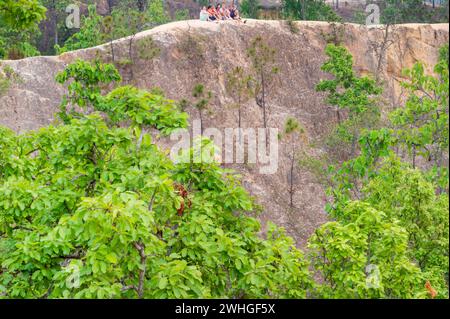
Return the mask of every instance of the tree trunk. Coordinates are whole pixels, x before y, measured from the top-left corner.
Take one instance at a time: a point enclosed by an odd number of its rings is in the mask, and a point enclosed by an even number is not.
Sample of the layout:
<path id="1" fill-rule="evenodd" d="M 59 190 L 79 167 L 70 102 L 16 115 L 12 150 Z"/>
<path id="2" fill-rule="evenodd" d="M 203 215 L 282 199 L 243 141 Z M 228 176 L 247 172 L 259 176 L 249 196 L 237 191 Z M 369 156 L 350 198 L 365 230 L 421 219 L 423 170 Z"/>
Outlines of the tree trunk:
<path id="1" fill-rule="evenodd" d="M 133 39 L 134 41 L 135 34 L 133 34 L 130 39 L 129 44 L 129 48 L 128 50 L 130 62 L 130 75 L 132 81 L 134 78 L 134 74 L 133 70 L 134 62 L 132 51 Z"/>
<path id="2" fill-rule="evenodd" d="M 113 65 L 115 63 L 115 59 L 114 48 L 113 39 L 111 39 L 110 44 L 111 51 L 112 61 Z"/>
<path id="3" fill-rule="evenodd" d="M 438 179 L 438 182 L 441 177 L 442 169 L 443 151 L 442 147 L 439 147 L 439 151 L 438 152 L 436 161 L 437 171 L 437 181 Z M 443 190 L 444 189 L 440 186 L 438 186 L 437 192 L 438 194 L 442 194 Z"/>
<path id="4" fill-rule="evenodd" d="M 239 93 L 238 98 L 238 121 L 239 135 L 238 133 L 239 142 L 241 142 L 241 130 L 240 132 L 241 126 L 241 96 Z"/>
<path id="5" fill-rule="evenodd" d="M 264 128 L 267 128 L 266 111 L 265 94 L 265 81 L 264 74 L 265 73 L 261 72 L 261 77 L 262 95 L 262 100 L 263 114 L 263 118 Z"/>
<path id="6" fill-rule="evenodd" d="M 268 133 L 267 128 L 267 120 L 266 107 L 266 103 L 265 94 L 266 96 L 265 87 L 265 79 L 264 74 L 261 70 L 261 81 L 262 93 L 262 97 L 261 102 L 263 110 L 263 120 L 266 137 L 265 139 L 266 143 L 266 149 L 268 149 L 269 145 Z"/>
<path id="7" fill-rule="evenodd" d="M 238 128 L 241 128 L 241 99 L 239 95 L 238 102 Z"/>
<path id="8" fill-rule="evenodd" d="M 203 122 L 202 113 L 201 109 L 199 109 L 200 123 L 200 130 L 202 136 L 203 134 Z"/>
<path id="9" fill-rule="evenodd" d="M 143 298 L 144 290 L 144 286 L 146 270 L 146 263 L 147 257 L 145 254 L 145 248 L 142 243 L 135 243 L 134 245 L 140 256 L 140 260 L 142 267 L 139 272 L 139 281 L 137 290 L 138 296 L 141 300 Z"/>
<path id="10" fill-rule="evenodd" d="M 137 5 L 138 9 L 140 12 L 144 12 L 146 8 L 146 2 L 148 1 L 144 0 L 137 0 Z"/>
<path id="11" fill-rule="evenodd" d="M 375 73 L 376 81 L 378 84 L 380 80 L 380 76 L 382 69 L 383 63 L 383 59 L 386 53 L 387 49 L 387 45 L 389 38 L 390 30 L 389 32 L 390 24 L 388 23 L 387 22 L 383 36 L 383 41 L 381 45 L 377 63 L 376 74 Z"/>
<path id="12" fill-rule="evenodd" d="M 292 149 L 291 159 L 290 176 L 290 192 L 289 190 L 290 196 L 290 206 L 292 209 L 293 205 L 293 182 L 294 163 L 295 159 L 295 148 L 293 144 Z"/>
<path id="13" fill-rule="evenodd" d="M 350 156 L 352 158 L 354 157 L 356 150 L 357 140 L 358 140 L 356 136 L 354 135 L 352 139 L 351 151 Z"/>
<path id="14" fill-rule="evenodd" d="M 111 25 L 111 32 L 110 36 L 111 36 L 110 46 L 111 50 L 112 61 L 113 65 L 115 61 L 114 47 L 113 43 L 114 39 L 114 34 L 113 29 L 114 31 L 114 27 L 115 26 Z M 108 5 L 109 15 L 112 16 L 112 5 L 111 0 L 108 0 Z"/>
<path id="15" fill-rule="evenodd" d="M 56 5 L 55 0 L 53 0 L 52 3 L 52 8 L 51 8 L 53 12 L 52 13 L 53 18 L 54 36 L 54 45 L 57 45 L 58 43 L 58 19 Z"/>

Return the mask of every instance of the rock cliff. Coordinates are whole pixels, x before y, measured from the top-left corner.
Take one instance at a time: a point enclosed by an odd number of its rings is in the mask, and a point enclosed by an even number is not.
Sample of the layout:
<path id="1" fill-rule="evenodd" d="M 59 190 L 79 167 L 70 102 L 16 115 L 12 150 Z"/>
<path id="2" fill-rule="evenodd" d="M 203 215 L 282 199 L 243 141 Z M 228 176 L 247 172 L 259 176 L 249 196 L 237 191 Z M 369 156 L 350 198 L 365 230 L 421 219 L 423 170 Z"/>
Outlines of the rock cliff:
<path id="1" fill-rule="evenodd" d="M 293 26 L 281 21 L 248 20 L 244 23 L 235 21 L 218 23 L 195 21 L 182 21 L 163 25 L 136 35 L 133 39 L 134 44 L 150 36 L 159 48 L 159 54 L 151 60 L 141 58 L 141 52 L 133 46 L 132 54 L 134 65 L 123 64 L 121 70 L 125 82 L 144 88 L 161 87 L 171 99 L 190 98 L 193 86 L 197 83 L 203 83 L 214 95 L 211 111 L 204 120 L 204 127 L 215 127 L 219 128 L 236 127 L 237 119 L 236 111 L 228 106 L 232 103 L 225 89 L 225 75 L 234 67 L 240 65 L 246 69 L 250 69 L 250 62 L 246 55 L 246 50 L 253 37 L 260 35 L 277 51 L 277 63 L 280 68 L 280 77 L 268 96 L 269 116 L 268 126 L 281 129 L 287 117 L 295 117 L 306 129 L 309 141 L 313 141 L 330 128 L 335 121 L 335 114 L 324 102 L 324 95 L 315 92 L 315 85 L 326 76 L 319 68 L 325 60 L 324 49 L 327 41 L 341 40 L 354 56 L 355 69 L 360 75 L 378 72 L 383 80 L 386 106 L 398 106 L 403 94 L 398 83 L 403 80 L 402 69 L 412 66 L 415 61 L 424 61 L 429 73 L 437 60 L 439 47 L 449 40 L 449 24 L 423 25 L 416 24 L 396 26 L 389 36 L 389 41 L 379 67 L 379 51 L 385 35 L 383 28 L 376 26 L 368 27 L 351 24 L 339 25 L 320 22 L 295 22 Z M 41 127 L 52 122 L 64 89 L 54 81 L 55 75 L 69 63 L 79 58 L 90 59 L 99 56 L 107 61 L 111 59 L 109 45 L 70 52 L 59 56 L 30 58 L 17 61 L 1 61 L 2 65 L 9 65 L 20 77 L 4 96 L 0 97 L 0 124 L 20 132 Z M 229 166 L 238 170 L 243 176 L 243 183 L 250 193 L 256 196 L 265 209 L 260 217 L 263 222 L 269 220 L 285 226 L 301 245 L 314 229 L 328 218 L 323 210 L 325 199 L 324 189 L 307 171 L 297 170 L 295 178 L 296 189 L 294 201 L 296 207 L 293 215 L 287 214 L 288 195 L 287 188 L 288 159 L 287 146 L 282 140 L 279 146 L 279 167 L 274 175 L 259 174 L 257 165 L 234 164 Z M 262 127 L 262 111 L 252 99 L 245 105 L 243 115 L 243 127 Z M 115 61 L 126 61 L 129 57 L 129 38 L 114 41 Z M 187 108 L 192 120 L 198 118 L 197 112 L 191 108 Z M 164 146 L 170 145 L 167 140 L 156 138 L 157 142 Z M 321 151 L 315 146 L 305 146 L 314 151 Z"/>

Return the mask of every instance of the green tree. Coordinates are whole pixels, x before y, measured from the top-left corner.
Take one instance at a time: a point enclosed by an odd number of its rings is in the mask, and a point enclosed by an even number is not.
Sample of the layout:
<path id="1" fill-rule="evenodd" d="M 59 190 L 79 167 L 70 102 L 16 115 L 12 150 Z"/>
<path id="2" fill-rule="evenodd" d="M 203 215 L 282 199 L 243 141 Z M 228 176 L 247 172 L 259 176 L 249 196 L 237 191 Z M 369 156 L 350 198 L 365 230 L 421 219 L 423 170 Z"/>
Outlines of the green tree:
<path id="1" fill-rule="evenodd" d="M 341 121 L 339 110 L 344 109 L 348 109 L 350 117 L 356 114 L 362 113 L 373 107 L 374 101 L 371 96 L 381 94 L 381 88 L 376 86 L 375 81 L 367 77 L 358 77 L 353 70 L 353 58 L 346 48 L 342 46 L 336 46 L 332 44 L 328 44 L 325 50 L 328 60 L 322 65 L 321 70 L 333 75 L 335 79 L 329 80 L 321 80 L 316 87 L 317 91 L 322 92 L 328 92 L 327 101 L 329 104 L 335 106 L 339 124 Z"/>
<path id="2" fill-rule="evenodd" d="M 192 92 L 192 96 L 195 100 L 193 103 L 193 105 L 198 111 L 200 119 L 200 132 L 203 133 L 203 111 L 207 110 L 209 104 L 212 98 L 212 92 L 210 91 L 206 91 L 204 85 L 202 84 L 199 84 L 195 85 Z"/>
<path id="3" fill-rule="evenodd" d="M 240 5 L 240 12 L 243 17 L 256 19 L 257 18 L 258 18 L 259 5 L 259 0 L 243 0 L 241 4 Z"/>
<path id="4" fill-rule="evenodd" d="M 389 221 L 384 212 L 375 209 L 366 203 L 356 201 L 346 203 L 343 212 L 347 218 L 347 222 L 339 221 L 329 222 L 317 229 L 310 240 L 309 247 L 314 268 L 325 281 L 318 288 L 317 295 L 326 298 L 415 298 L 426 297 L 423 276 L 419 268 L 409 259 L 408 252 L 407 232 L 394 221 Z"/>
<path id="5" fill-rule="evenodd" d="M 60 111 L 59 115 L 61 119 L 67 122 L 71 117 L 81 115 L 76 109 L 77 106 L 86 111 L 91 112 L 97 109 L 101 103 L 102 98 L 101 93 L 102 88 L 108 84 L 121 81 L 121 76 L 115 67 L 111 64 L 104 64 L 97 60 L 91 63 L 83 60 L 78 60 L 69 65 L 61 72 L 57 75 L 56 80 L 58 83 L 63 84 L 70 82 L 68 85 L 68 93 L 64 96 L 60 105 Z M 71 108 L 70 112 L 66 111 L 69 105 Z"/>
<path id="6" fill-rule="evenodd" d="M 379 6 L 381 23 L 385 24 L 416 23 L 425 23 L 448 22 L 448 1 L 443 1 L 442 6 L 432 8 L 426 1 L 418 0 L 410 0 L 406 1 L 396 0 L 377 0 L 373 2 Z"/>
<path id="7" fill-rule="evenodd" d="M 59 38 L 64 36 L 67 33 L 67 28 L 63 22 L 67 16 L 65 10 L 69 4 L 71 4 L 70 0 L 41 0 L 42 4 L 47 8 L 47 20 L 51 20 L 51 33 L 53 33 L 53 46 L 58 46 L 60 42 L 64 40 Z"/>
<path id="8" fill-rule="evenodd" d="M 31 29 L 37 26 L 38 23 L 45 18 L 46 8 L 41 5 L 38 0 L 22 0 L 18 1 L 12 0 L 0 0 L 0 22 L 2 22 L 2 25 L 6 25 L 18 31 L 22 31 L 26 29 Z"/>
<path id="9" fill-rule="evenodd" d="M 337 125 L 333 132 L 328 144 L 338 146 L 334 148 L 334 152 L 338 152 L 339 157 L 347 158 L 355 155 L 358 140 L 361 134 L 361 130 L 365 128 L 374 128 L 379 119 L 379 111 L 377 103 L 377 98 L 382 91 L 381 87 L 377 85 L 375 80 L 366 76 L 358 77 L 353 70 L 353 59 L 351 55 L 345 47 L 332 44 L 328 44 L 325 50 L 328 60 L 322 65 L 321 69 L 326 72 L 331 74 L 334 78 L 329 80 L 322 80 L 316 85 L 316 90 L 320 92 L 327 92 L 327 97 L 326 101 L 329 105 L 333 106 L 337 116 Z M 347 114 L 347 118 L 343 120 L 342 111 Z M 345 155 L 349 148 L 349 154 Z"/>
<path id="10" fill-rule="evenodd" d="M 97 14 L 96 8 L 93 4 L 88 7 L 88 16 L 82 17 L 81 22 L 81 26 L 79 31 L 71 36 L 65 41 L 64 46 L 60 48 L 59 45 L 55 45 L 56 52 L 59 54 L 69 51 L 91 47 L 96 46 L 102 44 L 104 37 L 101 31 L 102 29 L 103 17 Z"/>
<path id="11" fill-rule="evenodd" d="M 32 36 L 38 32 L 38 25 L 45 17 L 46 9 L 36 0 L 23 0 L 19 1 L 9 0 L 0 0 L 0 58 L 15 59 L 20 59 L 29 56 L 39 55 L 39 52 L 32 43 Z"/>
<path id="12" fill-rule="evenodd" d="M 190 14 L 188 9 L 180 9 L 175 12 L 175 19 L 176 21 L 189 20 L 190 18 Z"/>
<path id="13" fill-rule="evenodd" d="M 279 72 L 279 69 L 276 65 L 276 50 L 268 45 L 261 36 L 257 36 L 252 41 L 247 51 L 247 55 L 251 61 L 254 74 L 255 84 L 254 93 L 257 105 L 263 109 L 263 118 L 264 128 L 267 128 L 267 98 L 275 82 L 276 76 Z"/>
<path id="14" fill-rule="evenodd" d="M 431 283 L 437 292 L 439 297 L 448 297 L 449 243 L 449 217 L 448 194 L 436 194 L 434 185 L 427 180 L 425 175 L 417 169 L 413 169 L 393 158 L 389 158 L 383 161 L 383 165 L 368 182 L 364 192 L 365 200 L 378 209 L 385 211 L 390 220 L 396 220 L 406 231 L 408 235 L 408 253 L 411 259 L 415 261 L 424 274 L 424 278 Z"/>
<path id="15" fill-rule="evenodd" d="M 187 127 L 187 113 L 181 113 L 173 100 L 166 99 L 162 92 L 149 92 L 144 90 L 140 90 L 132 86 L 120 86 L 109 93 L 101 99 L 101 103 L 96 109 L 107 114 L 110 121 L 116 125 L 123 123 L 128 122 L 131 128 L 141 130 L 138 146 L 139 146 L 145 133 L 145 126 L 154 127 L 159 130 L 162 134 L 167 135 L 175 130 Z"/>
<path id="16" fill-rule="evenodd" d="M 148 6 L 148 8 L 146 12 L 148 17 L 148 23 L 151 25 L 158 25 L 168 23 L 170 20 L 170 18 L 166 11 L 164 7 L 164 2 L 161 0 L 149 0 L 150 2 Z"/>
<path id="17" fill-rule="evenodd" d="M 448 215 L 448 194 L 435 194 L 435 187 L 420 170 L 411 168 L 407 163 L 401 162 L 390 149 L 392 142 L 388 142 L 382 147 L 372 142 L 373 150 L 386 149 L 377 154 L 367 150 L 369 144 L 362 144 L 362 155 L 343 164 L 335 173 L 335 186 L 330 192 L 334 200 L 327 208 L 333 218 L 344 224 L 350 223 L 356 219 L 361 212 L 355 210 L 350 214 L 347 209 L 348 205 L 355 197 L 372 209 L 383 212 L 382 219 L 389 223 L 394 223 L 403 229 L 406 234 L 407 249 L 406 253 L 408 258 L 421 270 L 419 288 L 425 287 L 426 280 L 437 292 L 438 297 L 448 297 L 448 241 L 449 236 Z M 369 135 L 376 136 L 381 141 L 379 132 L 373 131 Z M 351 189 L 357 189 L 356 196 L 352 196 Z"/>
<path id="18" fill-rule="evenodd" d="M 294 208 L 293 198 L 295 190 L 294 189 L 294 171 L 296 160 L 296 156 L 298 144 L 298 140 L 303 140 L 305 131 L 298 121 L 294 118 L 291 117 L 286 120 L 284 128 L 283 136 L 282 137 L 286 140 L 287 144 L 291 146 L 290 155 L 290 168 L 288 174 L 287 173 L 289 186 L 288 190 L 289 196 L 289 206 L 291 209 Z"/>
<path id="19" fill-rule="evenodd" d="M 60 107 L 62 111 L 58 114 L 66 123 L 74 117 L 83 117 L 82 113 L 76 112 L 74 106 L 91 113 L 95 111 L 106 113 L 111 124 L 118 125 L 127 121 L 132 129 L 139 130 L 139 146 L 145 133 L 145 126 L 155 127 L 164 134 L 169 134 L 172 130 L 187 127 L 187 118 L 185 113 L 179 113 L 174 101 L 166 99 L 161 92 L 149 92 L 130 86 L 118 86 L 106 95 L 102 95 L 104 87 L 110 84 L 120 82 L 121 78 L 116 68 L 111 64 L 104 64 L 97 60 L 91 63 L 83 60 L 79 60 L 67 66 L 65 70 L 59 73 L 56 78 L 57 82 L 63 84 L 70 82 L 68 86 L 68 94 L 64 97 Z M 67 113 L 68 104 L 73 108 Z"/>
<path id="20" fill-rule="evenodd" d="M 325 207 L 334 221 L 321 226 L 310 239 L 310 249 L 313 269 L 325 280 L 316 290 L 317 296 L 349 298 L 448 298 L 448 241 L 449 236 L 448 215 L 448 193 L 436 192 L 441 182 L 448 186 L 448 175 L 439 181 L 430 177 L 429 172 L 423 168 L 413 167 L 396 156 L 394 150 L 399 143 L 399 129 L 395 128 L 383 127 L 379 129 L 361 129 L 359 136 L 359 155 L 340 164 L 329 166 L 326 174 L 330 175 L 328 194 L 332 199 Z M 434 92 L 420 91 L 424 87 L 438 91 L 437 95 L 448 96 L 448 86 L 444 83 L 449 70 L 443 52 L 436 68 L 442 73 L 436 77 L 424 75 L 422 67 L 416 65 L 406 86 L 410 88 L 408 100 L 417 101 L 415 95 L 425 99 L 434 97 Z M 350 70 L 351 61 L 348 56 L 342 62 L 331 64 L 331 70 L 341 78 L 343 83 L 352 83 L 352 74 Z M 410 140 L 419 143 L 423 139 L 415 135 L 415 128 L 406 124 L 401 129 L 402 135 L 412 136 Z M 360 105 L 369 105 L 365 97 L 356 99 L 352 98 L 348 104 L 357 111 Z M 394 117 L 412 107 L 406 105 L 392 112 Z M 425 101 L 425 105 L 433 104 L 436 108 L 443 101 L 437 99 Z M 337 102 L 341 102 L 341 95 L 331 95 Z M 368 269 L 375 270 L 375 277 L 369 276 Z M 345 95 L 347 86 L 336 91 Z M 427 108 L 413 105 L 426 113 Z M 334 88 L 334 83 L 327 82 L 327 87 Z M 348 65 L 342 69 L 335 66 Z M 448 130 L 448 125 L 440 130 Z"/>
<path id="21" fill-rule="evenodd" d="M 233 173 L 222 169 L 214 161 L 173 163 L 153 142 L 147 132 L 141 139 L 132 127 L 116 124 L 124 118 L 139 124 L 141 115 L 150 120 L 146 124 L 157 127 L 168 116 L 187 117 L 175 109 L 166 109 L 166 100 L 154 98 L 150 109 L 146 109 L 141 99 L 147 100 L 147 94 L 133 87 L 123 87 L 112 91 L 102 99 L 103 116 L 95 112 L 72 119 L 64 125 L 52 126 L 18 135 L 5 128 L 0 128 L 0 293 L 3 298 L 291 298 L 305 298 L 313 284 L 309 275 L 308 262 L 283 230 L 269 223 L 265 239 L 259 238 L 260 223 L 245 213 L 253 211 L 253 202 Z M 166 130 L 180 128 L 180 123 L 167 119 Z M 82 70 L 72 78 L 83 78 Z"/>
<path id="22" fill-rule="evenodd" d="M 243 68 L 238 66 L 236 67 L 226 75 L 226 88 L 229 95 L 233 98 L 234 102 L 233 107 L 238 109 L 238 128 L 241 128 L 241 111 L 242 105 L 248 101 L 253 95 L 252 82 L 253 81 L 252 77 L 246 74 Z"/>
<path id="23" fill-rule="evenodd" d="M 432 163 L 431 176 L 439 185 L 439 192 L 448 188 L 448 169 L 444 163 L 444 157 L 448 154 L 449 140 L 449 127 L 448 123 L 449 119 L 449 76 L 448 59 L 445 55 L 448 50 L 448 46 L 441 48 L 441 56 L 439 61 L 434 68 L 435 75 L 429 75 L 425 74 L 424 67 L 421 63 L 416 63 L 411 70 L 405 70 L 404 74 L 410 81 L 401 83 L 408 93 L 408 97 L 404 107 L 400 107 L 390 113 L 389 118 L 394 128 L 394 135 L 396 139 L 396 145 L 407 150 L 411 156 L 413 169 L 416 165 L 416 158 L 420 156 Z"/>
<path id="24" fill-rule="evenodd" d="M 399 159 L 392 150 L 393 140 L 388 129 L 382 129 L 377 131 L 368 131 L 360 138 L 361 154 L 357 157 L 345 162 L 337 169 L 331 169 L 333 185 L 327 193 L 333 198 L 326 208 L 335 221 L 333 226 L 323 225 L 323 233 L 311 238 L 314 254 L 312 259 L 319 263 L 314 268 L 320 271 L 321 275 L 332 279 L 322 288 L 329 297 L 337 286 L 342 285 L 338 294 L 347 298 L 365 297 L 388 298 L 397 296 L 402 298 L 435 297 L 426 292 L 425 288 L 428 284 L 437 294 L 438 298 L 448 298 L 448 194 L 435 194 L 435 187 L 420 170 L 413 169 Z M 368 256 L 372 257 L 381 275 L 393 276 L 377 290 L 353 290 L 348 285 L 356 279 L 363 285 L 363 271 L 368 264 L 372 264 Z M 367 240 L 380 240 L 379 247 L 389 247 L 389 245 L 401 245 L 397 247 L 391 246 L 388 251 L 398 257 L 400 264 L 395 267 L 394 256 L 373 254 L 367 255 Z M 384 238 L 380 238 L 381 233 L 368 238 L 363 236 L 364 230 L 360 227 L 375 227 L 382 231 L 395 230 L 393 237 L 398 238 L 397 242 Z M 351 268 L 345 272 L 350 276 L 340 276 L 338 270 L 345 262 Z M 368 212 L 373 215 L 374 221 L 364 220 L 358 224 L 359 220 Z M 396 268 L 402 274 L 397 276 L 389 271 Z M 397 286 L 386 289 L 391 283 Z M 339 250 L 333 252 L 333 246 Z"/>
<path id="25" fill-rule="evenodd" d="M 59 53 L 99 45 L 106 42 L 110 42 L 111 52 L 113 56 L 114 49 L 113 40 L 131 35 L 129 49 L 129 54 L 131 57 L 131 50 L 136 33 L 170 21 L 170 19 L 165 10 L 162 0 L 151 0 L 147 9 L 143 11 L 139 10 L 139 6 L 136 2 L 128 3 L 123 3 L 111 10 L 110 14 L 104 17 L 97 14 L 95 5 L 89 6 L 89 12 L 88 16 L 82 18 L 80 31 L 74 34 L 67 40 L 62 48 L 57 48 Z M 129 61 L 132 62 L 132 57 Z"/>
<path id="26" fill-rule="evenodd" d="M 332 8 L 322 0 L 282 0 L 282 12 L 284 17 L 289 19 L 298 20 L 305 20 L 337 22 L 343 20 L 340 16 L 336 14 Z"/>

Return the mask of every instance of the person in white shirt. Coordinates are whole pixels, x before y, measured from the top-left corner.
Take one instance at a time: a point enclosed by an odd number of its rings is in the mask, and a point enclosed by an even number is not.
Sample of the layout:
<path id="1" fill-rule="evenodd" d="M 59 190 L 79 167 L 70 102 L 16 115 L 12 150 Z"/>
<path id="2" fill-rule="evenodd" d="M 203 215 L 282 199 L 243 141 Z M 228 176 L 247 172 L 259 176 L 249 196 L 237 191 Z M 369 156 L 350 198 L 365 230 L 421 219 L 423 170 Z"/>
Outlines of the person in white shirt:
<path id="1" fill-rule="evenodd" d="M 209 16 L 208 11 L 207 11 L 205 6 L 203 6 L 202 10 L 200 12 L 200 21 L 208 21 Z"/>

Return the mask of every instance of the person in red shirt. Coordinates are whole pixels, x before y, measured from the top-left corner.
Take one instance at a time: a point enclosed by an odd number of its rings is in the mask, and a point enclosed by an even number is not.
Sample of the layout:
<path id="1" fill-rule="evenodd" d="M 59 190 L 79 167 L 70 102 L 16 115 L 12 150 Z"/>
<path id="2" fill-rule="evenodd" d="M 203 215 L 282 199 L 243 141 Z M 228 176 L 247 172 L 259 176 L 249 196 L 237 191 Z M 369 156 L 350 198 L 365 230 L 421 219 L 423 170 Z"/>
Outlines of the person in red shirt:
<path id="1" fill-rule="evenodd" d="M 210 5 L 207 10 L 209 15 L 209 20 L 211 21 L 215 21 L 221 19 L 218 16 L 217 12 L 214 7 Z"/>

